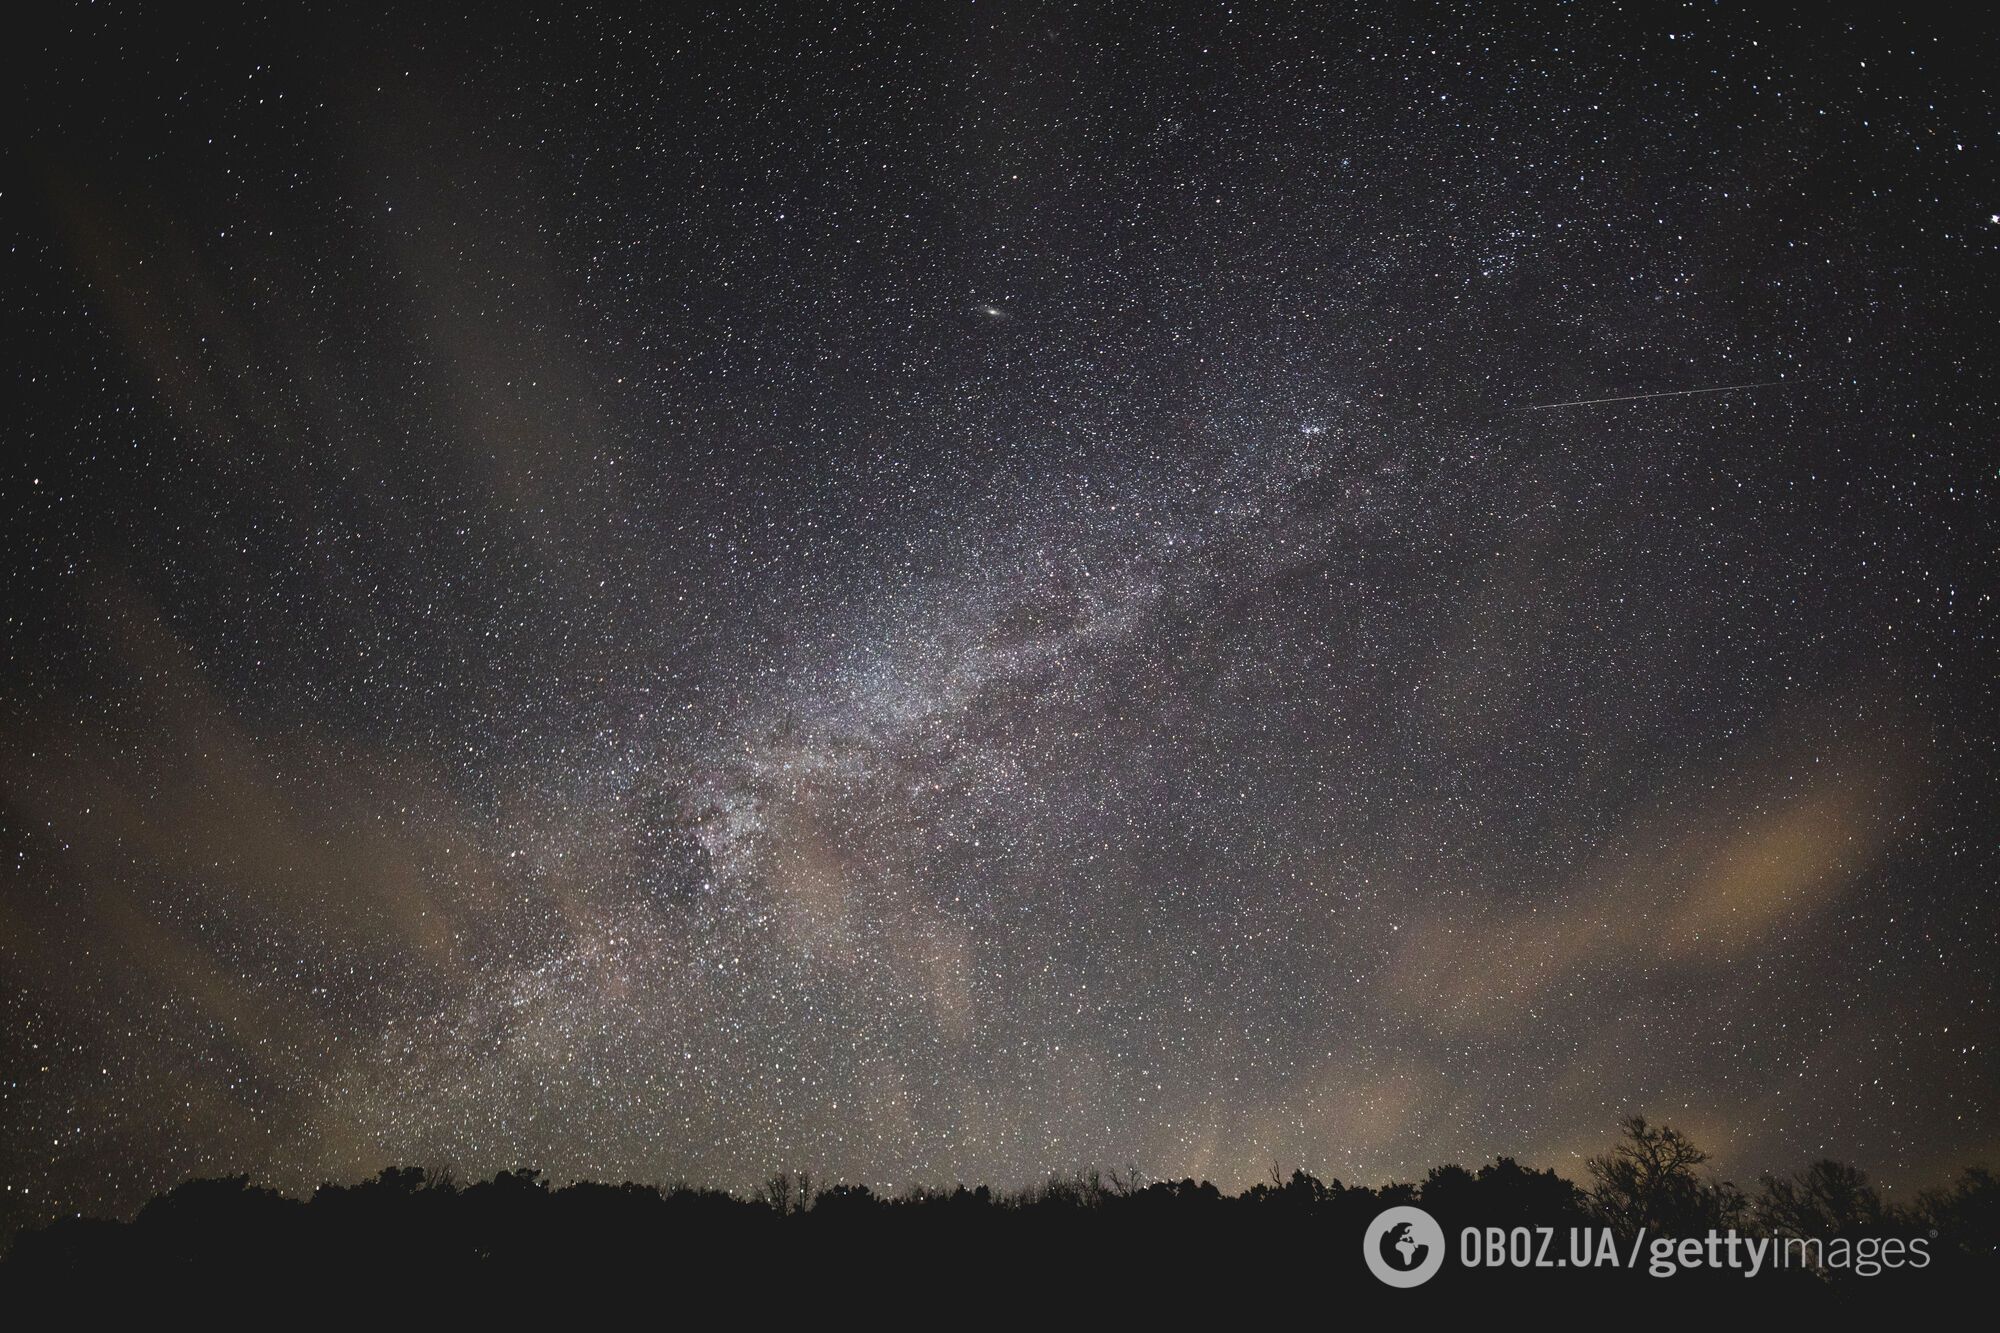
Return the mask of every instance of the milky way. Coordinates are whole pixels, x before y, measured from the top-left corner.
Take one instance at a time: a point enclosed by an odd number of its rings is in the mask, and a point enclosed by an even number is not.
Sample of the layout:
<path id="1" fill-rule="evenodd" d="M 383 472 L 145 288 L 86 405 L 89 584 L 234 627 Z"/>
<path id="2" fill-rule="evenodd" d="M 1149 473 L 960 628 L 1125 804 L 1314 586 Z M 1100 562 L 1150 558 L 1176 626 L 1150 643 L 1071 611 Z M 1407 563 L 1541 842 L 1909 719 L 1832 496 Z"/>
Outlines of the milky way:
<path id="1" fill-rule="evenodd" d="M 5 306 L 16 343 L 4 484 L 6 644 L 0 678 L 1 1221 L 127 1209 L 184 1176 L 240 1171 L 295 1191 L 392 1165 L 744 1186 L 783 1166 L 871 1184 L 1018 1183 L 1091 1164 L 1241 1187 L 1280 1164 L 1369 1184 L 1505 1153 L 1573 1175 L 1631 1111 L 1684 1127 L 1739 1181 L 1832 1154 L 1907 1190 L 1996 1152 L 1992 437 L 1999 184 L 1991 38 L 1886 18 L 1862 29 L 1683 9 L 1538 17 L 1090 14 L 985 4 L 626 22 L 596 12 L 451 22 L 339 15 L 221 26 L 84 11 L 30 41 L 7 149 Z"/>

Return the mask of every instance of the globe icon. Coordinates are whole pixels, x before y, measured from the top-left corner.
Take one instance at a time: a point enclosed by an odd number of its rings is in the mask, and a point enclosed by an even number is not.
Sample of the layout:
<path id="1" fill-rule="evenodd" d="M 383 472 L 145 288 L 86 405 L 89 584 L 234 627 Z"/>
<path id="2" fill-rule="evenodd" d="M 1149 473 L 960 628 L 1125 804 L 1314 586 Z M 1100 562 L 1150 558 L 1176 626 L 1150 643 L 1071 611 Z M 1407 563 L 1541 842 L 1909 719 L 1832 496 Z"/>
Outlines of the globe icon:
<path id="1" fill-rule="evenodd" d="M 1406 1288 L 1422 1285 L 1438 1273 L 1445 1259 L 1445 1240 L 1442 1228 L 1428 1213 L 1414 1206 L 1400 1205 L 1385 1210 L 1371 1222 L 1363 1237 L 1362 1252 L 1368 1267 L 1379 1280 L 1392 1287 Z"/>
<path id="2" fill-rule="evenodd" d="M 1391 1261 L 1404 1269 L 1414 1269 L 1421 1261 L 1429 1248 L 1415 1237 L 1410 1222 L 1401 1222 L 1394 1227 L 1386 1238 L 1397 1257 Z"/>

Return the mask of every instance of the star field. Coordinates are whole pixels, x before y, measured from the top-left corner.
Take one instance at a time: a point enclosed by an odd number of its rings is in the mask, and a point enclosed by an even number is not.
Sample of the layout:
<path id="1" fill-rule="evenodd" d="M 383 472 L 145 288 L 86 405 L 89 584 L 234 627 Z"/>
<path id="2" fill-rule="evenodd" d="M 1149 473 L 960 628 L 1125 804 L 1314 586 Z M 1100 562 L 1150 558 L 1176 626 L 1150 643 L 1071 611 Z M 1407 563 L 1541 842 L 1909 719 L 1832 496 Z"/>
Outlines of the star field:
<path id="1" fill-rule="evenodd" d="M 129 1209 L 187 1175 L 243 1171 L 290 1190 L 394 1165 L 744 1186 L 782 1167 L 881 1186 L 1023 1181 L 1092 1164 L 1241 1187 L 1280 1164 L 1367 1183 L 1505 1153 L 1573 1175 L 1630 1111 L 1684 1127 L 1738 1180 L 1831 1154 L 1900 1189 L 1930 1184 L 1999 1147 L 1992 877 L 1996 138 L 1993 38 L 1921 17 L 1746 14 L 1701 5 L 1289 14 L 974 4 L 619 18 L 600 10 L 230 20 L 74 8 L 29 38 L 6 150 L 4 307 L 12 333 L 0 704 L 0 1221 Z"/>

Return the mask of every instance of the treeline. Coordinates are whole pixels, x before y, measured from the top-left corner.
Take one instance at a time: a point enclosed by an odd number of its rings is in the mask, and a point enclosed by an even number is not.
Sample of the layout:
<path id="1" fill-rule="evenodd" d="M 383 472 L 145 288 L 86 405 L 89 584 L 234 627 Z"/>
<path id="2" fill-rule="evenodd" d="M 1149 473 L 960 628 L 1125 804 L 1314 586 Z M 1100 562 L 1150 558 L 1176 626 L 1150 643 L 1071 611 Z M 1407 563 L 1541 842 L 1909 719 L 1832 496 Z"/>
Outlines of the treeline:
<path id="1" fill-rule="evenodd" d="M 1901 1205 L 1888 1203 L 1859 1170 L 1829 1160 L 1745 1190 L 1703 1172 L 1707 1157 L 1680 1132 L 1632 1118 L 1611 1150 L 1589 1161 L 1584 1184 L 1504 1158 L 1478 1168 L 1434 1167 L 1421 1183 L 1353 1187 L 1295 1170 L 1232 1196 L 1196 1180 L 1147 1182 L 1121 1173 L 1084 1172 L 1011 1193 L 982 1188 L 914 1189 L 890 1198 L 858 1186 L 781 1172 L 749 1197 L 705 1188 L 579 1183 L 555 1187 L 531 1169 L 466 1184 L 411 1168 L 390 1169 L 359 1185 L 327 1185 L 300 1201 L 236 1178 L 190 1181 L 153 1200 L 129 1223 L 70 1218 L 17 1236 L 0 1273 L 6 1283 L 88 1292 L 135 1278 L 173 1282 L 357 1281 L 399 1285 L 675 1272 L 680 1282 L 813 1275 L 824 1281 L 919 1280 L 941 1287 L 1133 1273 L 1214 1295 L 1277 1263 L 1353 1291 L 1378 1292 L 1360 1257 L 1363 1231 L 1386 1207 L 1417 1204 L 1439 1221 L 1449 1257 L 1434 1286 L 1466 1296 L 1539 1282 L 1550 1295 L 1653 1279 L 1644 1266 L 1507 1268 L 1463 1264 L 1459 1246 L 1466 1227 L 1486 1235 L 1553 1234 L 1555 1256 L 1567 1255 L 1570 1232 L 1614 1236 L 1621 1257 L 1632 1237 L 1699 1237 L 1711 1231 L 1853 1243 L 1921 1242 L 1922 1265 L 1804 1264 L 1758 1274 L 1757 1291 L 1804 1298 L 1861 1283 L 1904 1290 L 1996 1275 L 2000 1253 L 2000 1184 L 1983 1168 Z M 1741 1290 L 1743 1272 L 1696 1269 L 1675 1274 L 1679 1287 L 1729 1281 Z"/>

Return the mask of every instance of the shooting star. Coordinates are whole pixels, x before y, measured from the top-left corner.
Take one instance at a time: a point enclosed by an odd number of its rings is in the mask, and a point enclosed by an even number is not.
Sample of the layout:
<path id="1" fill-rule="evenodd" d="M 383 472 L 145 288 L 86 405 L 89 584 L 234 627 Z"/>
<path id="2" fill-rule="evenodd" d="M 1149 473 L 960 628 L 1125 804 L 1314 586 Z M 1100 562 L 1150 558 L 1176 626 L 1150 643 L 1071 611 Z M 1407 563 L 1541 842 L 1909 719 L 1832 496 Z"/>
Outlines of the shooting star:
<path id="1" fill-rule="evenodd" d="M 1621 403 L 1682 396 L 1713 394 L 1774 386 L 1782 381 L 1759 382 L 1619 396 L 1604 397 L 1527 406 L 1520 411 L 1537 411 L 1579 406 Z"/>

